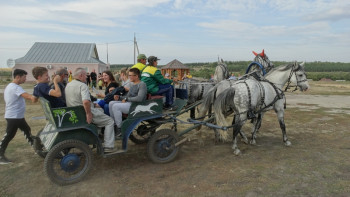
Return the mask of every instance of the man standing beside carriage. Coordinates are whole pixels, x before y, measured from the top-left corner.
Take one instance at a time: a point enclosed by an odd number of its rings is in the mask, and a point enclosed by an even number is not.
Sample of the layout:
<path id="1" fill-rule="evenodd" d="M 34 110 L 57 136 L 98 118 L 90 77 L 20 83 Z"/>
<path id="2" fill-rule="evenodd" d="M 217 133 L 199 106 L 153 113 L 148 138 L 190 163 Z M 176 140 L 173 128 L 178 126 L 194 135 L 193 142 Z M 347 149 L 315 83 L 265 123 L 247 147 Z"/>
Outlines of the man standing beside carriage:
<path id="1" fill-rule="evenodd" d="M 13 74 L 14 80 L 6 86 L 4 93 L 4 99 L 6 104 L 5 111 L 5 118 L 7 122 L 6 132 L 0 144 L 0 165 L 8 164 L 12 162 L 5 157 L 5 152 L 9 143 L 15 136 L 18 129 L 22 130 L 27 140 L 32 146 L 34 142 L 34 138 L 31 134 L 31 129 L 27 123 L 24 117 L 25 110 L 26 106 L 25 103 L 25 99 L 30 100 L 34 103 L 34 96 L 24 91 L 20 84 L 23 84 L 26 80 L 27 72 L 21 69 L 14 69 Z"/>

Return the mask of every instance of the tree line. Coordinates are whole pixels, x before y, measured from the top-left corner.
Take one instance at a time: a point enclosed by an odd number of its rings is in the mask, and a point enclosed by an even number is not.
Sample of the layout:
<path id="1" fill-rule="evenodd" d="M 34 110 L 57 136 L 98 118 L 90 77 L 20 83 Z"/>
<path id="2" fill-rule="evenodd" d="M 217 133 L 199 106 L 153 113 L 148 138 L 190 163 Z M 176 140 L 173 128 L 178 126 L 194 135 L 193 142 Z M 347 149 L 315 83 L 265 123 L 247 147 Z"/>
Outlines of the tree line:
<path id="1" fill-rule="evenodd" d="M 334 80 L 350 80 L 350 63 L 334 62 L 321 62 L 318 61 L 314 62 L 305 62 L 305 69 L 308 75 L 308 79 L 319 80 L 323 78 L 326 78 Z M 210 63 L 194 63 L 184 64 L 190 68 L 191 74 L 196 77 L 200 77 L 208 79 L 210 78 L 211 74 L 214 74 L 216 66 L 217 66 L 217 62 Z M 237 76 L 238 74 L 243 75 L 251 62 L 252 61 L 225 61 L 228 67 L 229 73 L 233 73 Z M 293 63 L 295 62 L 273 61 L 274 65 L 277 66 Z"/>

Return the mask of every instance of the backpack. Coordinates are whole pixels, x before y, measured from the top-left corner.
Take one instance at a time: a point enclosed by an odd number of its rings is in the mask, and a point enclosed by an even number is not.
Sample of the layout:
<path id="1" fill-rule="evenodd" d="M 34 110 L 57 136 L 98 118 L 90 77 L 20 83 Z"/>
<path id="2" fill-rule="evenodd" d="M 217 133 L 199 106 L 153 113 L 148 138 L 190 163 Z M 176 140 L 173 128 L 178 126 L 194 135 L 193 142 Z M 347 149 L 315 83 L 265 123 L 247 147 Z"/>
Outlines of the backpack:
<path id="1" fill-rule="evenodd" d="M 109 102 L 114 100 L 114 95 L 118 95 L 121 96 L 125 94 L 126 92 L 125 88 L 122 86 L 115 88 L 114 90 L 106 95 L 104 99 L 105 103 L 109 103 Z"/>

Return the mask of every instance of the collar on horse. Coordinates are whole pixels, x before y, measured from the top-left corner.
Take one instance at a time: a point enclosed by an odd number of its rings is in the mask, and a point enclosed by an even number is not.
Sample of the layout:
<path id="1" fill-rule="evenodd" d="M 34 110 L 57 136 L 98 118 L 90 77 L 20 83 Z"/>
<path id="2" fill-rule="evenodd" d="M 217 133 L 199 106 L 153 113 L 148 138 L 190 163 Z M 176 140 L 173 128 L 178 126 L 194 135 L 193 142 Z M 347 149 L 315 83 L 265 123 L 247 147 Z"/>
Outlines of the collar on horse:
<path id="1" fill-rule="evenodd" d="M 257 62 L 252 62 L 248 67 L 245 74 L 248 74 L 252 66 L 255 65 L 259 66 L 263 73 L 263 77 L 266 73 L 266 71 L 264 67 L 261 63 Z"/>

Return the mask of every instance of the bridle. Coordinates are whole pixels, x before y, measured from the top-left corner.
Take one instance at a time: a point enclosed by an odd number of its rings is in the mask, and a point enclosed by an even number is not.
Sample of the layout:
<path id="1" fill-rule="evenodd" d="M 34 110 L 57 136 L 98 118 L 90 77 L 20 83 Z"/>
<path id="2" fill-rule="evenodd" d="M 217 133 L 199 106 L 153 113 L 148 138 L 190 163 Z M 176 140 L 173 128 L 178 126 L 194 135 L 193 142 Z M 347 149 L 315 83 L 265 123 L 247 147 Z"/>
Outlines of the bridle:
<path id="1" fill-rule="evenodd" d="M 223 71 L 223 77 L 222 75 L 223 79 L 227 79 L 229 77 L 228 70 L 226 65 L 221 63 L 218 63 L 218 67 L 219 65 Z"/>
<path id="2" fill-rule="evenodd" d="M 297 83 L 294 90 L 292 90 L 292 92 L 296 91 L 300 84 L 301 83 L 307 81 L 307 79 L 301 80 L 299 80 L 297 75 L 296 73 L 300 68 L 300 66 L 297 70 L 296 67 L 299 66 L 296 61 L 295 61 L 293 65 L 289 76 L 288 79 L 287 85 L 284 91 L 288 91 L 286 90 L 293 86 L 289 85 L 291 84 L 291 79 L 294 72 Z"/>

